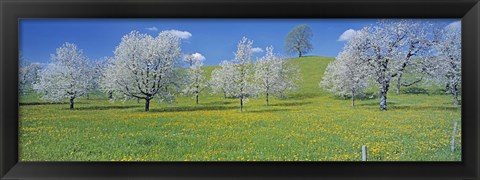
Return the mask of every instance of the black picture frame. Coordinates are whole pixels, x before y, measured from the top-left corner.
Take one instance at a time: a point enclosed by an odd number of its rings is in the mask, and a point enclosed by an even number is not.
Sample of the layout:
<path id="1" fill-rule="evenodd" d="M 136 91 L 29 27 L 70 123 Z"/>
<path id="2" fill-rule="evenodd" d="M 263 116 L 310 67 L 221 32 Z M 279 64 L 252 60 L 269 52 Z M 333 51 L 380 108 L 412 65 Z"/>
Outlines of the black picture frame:
<path id="1" fill-rule="evenodd" d="M 0 40 L 1 44 L 0 56 L 0 179 L 96 179 L 100 178 L 123 179 L 233 179 L 396 179 L 480 179 L 479 132 L 479 97 L 480 23 L 480 4 L 478 0 L 298 0 L 256 0 L 162 0 L 158 1 L 144 0 L 140 1 L 128 0 L 120 1 L 96 0 L 15 0 L 0 0 Z M 18 23 L 20 18 L 462 18 L 462 162 L 457 162 L 250 162 L 18 162 Z"/>

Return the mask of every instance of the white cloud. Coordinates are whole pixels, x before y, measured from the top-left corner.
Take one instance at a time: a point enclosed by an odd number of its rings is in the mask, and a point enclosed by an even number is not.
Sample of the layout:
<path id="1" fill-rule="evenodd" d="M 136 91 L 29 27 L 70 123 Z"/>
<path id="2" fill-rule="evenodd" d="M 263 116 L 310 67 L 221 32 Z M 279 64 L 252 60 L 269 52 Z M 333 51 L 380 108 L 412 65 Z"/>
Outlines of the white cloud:
<path id="1" fill-rule="evenodd" d="M 206 59 L 202 54 L 198 53 L 194 53 L 190 55 L 188 56 L 190 56 L 195 60 L 197 60 L 202 61 Z"/>
<path id="2" fill-rule="evenodd" d="M 446 29 L 460 29 L 461 27 L 461 21 L 457 21 L 453 22 L 449 24 L 444 28 Z"/>
<path id="3" fill-rule="evenodd" d="M 256 47 L 251 49 L 253 53 L 256 53 L 263 52 L 263 49 L 259 47 Z"/>
<path id="4" fill-rule="evenodd" d="M 173 30 L 169 30 L 165 32 L 169 32 L 178 37 L 181 39 L 188 39 L 193 35 L 190 32 L 186 31 L 182 31 L 171 29 Z"/>
<path id="5" fill-rule="evenodd" d="M 341 34 L 337 41 L 347 41 L 351 38 L 356 34 L 356 31 L 352 29 L 349 29 L 347 30 Z"/>
<path id="6" fill-rule="evenodd" d="M 48 63 L 47 63 L 34 62 L 31 64 L 35 64 L 42 67 L 47 67 L 48 65 Z"/>
<path id="7" fill-rule="evenodd" d="M 153 31 L 158 31 L 158 28 L 156 27 L 150 27 L 145 29 L 148 29 L 146 30 Z"/>

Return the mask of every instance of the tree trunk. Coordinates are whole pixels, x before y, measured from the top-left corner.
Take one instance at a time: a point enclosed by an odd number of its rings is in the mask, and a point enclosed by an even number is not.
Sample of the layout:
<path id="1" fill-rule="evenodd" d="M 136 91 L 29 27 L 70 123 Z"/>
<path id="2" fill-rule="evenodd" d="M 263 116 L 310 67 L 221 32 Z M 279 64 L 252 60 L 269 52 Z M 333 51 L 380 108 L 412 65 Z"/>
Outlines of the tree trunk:
<path id="1" fill-rule="evenodd" d="M 396 90 L 396 94 L 397 96 L 400 92 L 401 87 L 402 79 L 403 74 L 401 73 L 400 73 L 397 79 Z"/>
<path id="2" fill-rule="evenodd" d="M 299 51 L 299 57 L 302 57 L 302 53 L 303 52 Z"/>
<path id="3" fill-rule="evenodd" d="M 70 109 L 74 109 L 74 98 L 70 98 Z"/>
<path id="4" fill-rule="evenodd" d="M 243 98 L 240 98 L 240 112 L 243 112 Z"/>
<path id="5" fill-rule="evenodd" d="M 269 96 L 269 94 L 270 93 L 266 92 L 266 104 L 268 107 L 269 103 L 269 98 L 268 100 Z"/>
<path id="6" fill-rule="evenodd" d="M 387 94 L 389 85 L 386 83 L 385 82 L 383 86 L 382 84 L 382 87 L 380 91 L 380 110 L 387 110 Z"/>
<path id="7" fill-rule="evenodd" d="M 198 106 L 198 101 L 199 91 L 199 87 L 200 86 L 196 85 L 195 96 L 196 94 L 196 103 Z"/>
<path id="8" fill-rule="evenodd" d="M 198 92 L 196 95 L 196 103 L 198 106 L 198 101 L 199 99 Z"/>
<path id="9" fill-rule="evenodd" d="M 110 91 L 108 93 L 108 98 L 111 99 L 113 98 L 113 93 L 114 92 Z"/>
<path id="10" fill-rule="evenodd" d="M 150 102 L 150 98 L 147 97 L 145 100 L 145 111 L 149 111 Z"/>
<path id="11" fill-rule="evenodd" d="M 454 105 L 458 105 L 459 101 L 458 103 L 458 90 L 457 85 L 453 85 L 453 91 L 454 101 Z"/>
<path id="12" fill-rule="evenodd" d="M 137 98 L 137 104 L 141 103 L 140 102 L 140 98 Z"/>
<path id="13" fill-rule="evenodd" d="M 224 98 L 225 99 L 227 99 L 227 96 L 225 91 L 223 92 Z"/>
<path id="14" fill-rule="evenodd" d="M 352 91 L 352 98 L 351 96 L 352 103 L 352 107 L 354 107 L 355 103 L 355 97 L 354 99 L 355 95 L 355 94 L 353 90 Z"/>

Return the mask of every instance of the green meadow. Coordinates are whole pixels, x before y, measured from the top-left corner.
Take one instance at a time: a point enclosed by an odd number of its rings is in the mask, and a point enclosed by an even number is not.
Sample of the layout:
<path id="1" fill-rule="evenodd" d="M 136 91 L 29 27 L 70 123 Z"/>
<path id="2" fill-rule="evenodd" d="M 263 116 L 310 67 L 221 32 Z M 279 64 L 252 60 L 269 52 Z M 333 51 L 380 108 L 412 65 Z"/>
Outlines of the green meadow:
<path id="1" fill-rule="evenodd" d="M 377 88 L 370 88 L 366 98 L 356 100 L 356 104 L 352 108 L 350 99 L 337 97 L 321 89 L 318 84 L 327 65 L 333 58 L 311 56 L 292 59 L 300 67 L 302 79 L 300 89 L 290 93 L 283 99 L 271 97 L 269 106 L 265 105 L 264 97 L 251 98 L 244 106 L 244 113 L 239 113 L 239 99 L 224 99 L 222 95 L 210 95 L 207 90 L 200 94 L 199 104 L 195 105 L 195 98 L 178 95 L 175 103 L 159 103 L 157 99 L 153 99 L 148 112 L 144 112 L 144 101 L 109 101 L 106 95 L 95 94 L 75 100 L 75 110 L 70 110 L 67 100 L 63 103 L 50 103 L 40 100 L 38 95 L 31 93 L 20 97 L 19 142 L 19 161 L 26 161 L 361 161 L 361 147 L 366 144 L 368 161 L 461 161 L 461 107 L 453 105 L 453 97 L 442 93 L 442 89 L 433 86 L 427 88 L 419 86 L 404 87 L 399 95 L 395 95 L 394 81 L 388 95 L 388 111 L 380 111 L 378 105 L 378 96 L 370 97 L 377 92 Z M 455 144 L 455 152 L 450 151 L 454 122 L 459 124 Z M 216 67 L 205 67 L 207 75 Z"/>

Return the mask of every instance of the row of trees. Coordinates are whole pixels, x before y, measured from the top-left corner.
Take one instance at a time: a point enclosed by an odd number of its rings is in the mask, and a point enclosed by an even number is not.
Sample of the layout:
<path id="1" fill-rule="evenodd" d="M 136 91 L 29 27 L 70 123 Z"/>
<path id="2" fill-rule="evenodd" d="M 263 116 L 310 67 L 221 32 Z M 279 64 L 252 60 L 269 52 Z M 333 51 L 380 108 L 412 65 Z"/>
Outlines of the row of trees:
<path id="1" fill-rule="evenodd" d="M 269 105 L 269 96 L 272 95 L 283 97 L 286 92 L 296 90 L 298 87 L 299 76 L 300 71 L 295 65 L 273 53 L 273 47 L 266 47 L 266 55 L 259 59 L 254 63 L 252 63 L 253 54 L 252 49 L 253 42 L 244 37 L 238 44 L 234 59 L 229 61 L 224 61 L 220 64 L 220 68 L 213 71 L 210 83 L 214 93 L 223 93 L 224 98 L 231 97 L 237 97 L 240 101 L 240 111 L 243 111 L 243 103 L 250 97 L 260 94 L 266 95 L 265 96 L 266 105 Z"/>
<path id="2" fill-rule="evenodd" d="M 66 99 L 70 99 L 70 108 L 74 109 L 74 99 L 84 96 L 93 91 L 101 91 L 107 94 L 112 100 L 119 99 L 126 100 L 130 99 L 145 100 L 145 111 L 149 111 L 151 99 L 157 98 L 161 102 L 168 102 L 173 101 L 177 93 L 194 96 L 197 105 L 200 93 L 208 88 L 213 93 L 223 93 L 225 97 L 238 98 L 240 102 L 240 111 L 243 111 L 243 103 L 250 97 L 262 94 L 266 96 L 267 106 L 269 95 L 273 94 L 282 96 L 285 92 L 296 89 L 299 70 L 285 59 L 273 54 L 273 47 L 268 47 L 266 55 L 255 62 L 253 60 L 252 41 L 244 37 L 238 44 L 234 59 L 222 62 L 220 68 L 213 70 L 211 79 L 207 81 L 204 74 L 203 63 L 204 57 L 198 53 L 182 55 L 180 46 L 181 42 L 179 38 L 168 31 L 160 32 L 157 37 L 156 37 L 134 31 L 124 36 L 114 52 L 114 56 L 92 63 L 75 44 L 65 43 L 62 47 L 58 48 L 50 63 L 43 69 L 29 70 L 37 66 L 29 65 L 21 68 L 21 78 L 20 89 L 28 89 L 27 84 L 32 84 L 32 88 L 42 94 L 43 99 L 54 101 L 60 101 Z"/>
<path id="3" fill-rule="evenodd" d="M 355 97 L 363 95 L 369 83 L 373 82 L 379 87 L 380 107 L 381 110 L 387 110 L 387 94 L 390 89 L 391 82 L 395 79 L 397 83 L 396 88 L 396 93 L 399 94 L 401 86 L 409 86 L 421 82 L 434 83 L 446 86 L 446 92 L 452 94 L 454 99 L 454 104 L 457 105 L 461 79 L 461 36 L 460 27 L 454 27 L 448 26 L 443 29 L 436 28 L 429 24 L 409 20 L 393 21 L 383 20 L 374 25 L 369 26 L 355 32 L 354 36 L 348 41 L 341 52 L 337 56 L 335 61 L 329 64 L 322 80 L 320 86 L 331 92 L 341 96 L 351 96 L 353 107 L 355 102 Z M 410 74 L 410 80 L 405 78 L 405 74 Z"/>

